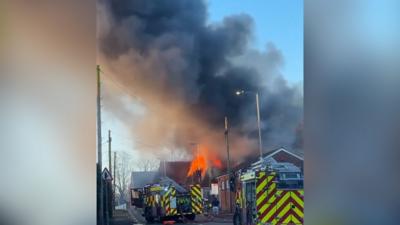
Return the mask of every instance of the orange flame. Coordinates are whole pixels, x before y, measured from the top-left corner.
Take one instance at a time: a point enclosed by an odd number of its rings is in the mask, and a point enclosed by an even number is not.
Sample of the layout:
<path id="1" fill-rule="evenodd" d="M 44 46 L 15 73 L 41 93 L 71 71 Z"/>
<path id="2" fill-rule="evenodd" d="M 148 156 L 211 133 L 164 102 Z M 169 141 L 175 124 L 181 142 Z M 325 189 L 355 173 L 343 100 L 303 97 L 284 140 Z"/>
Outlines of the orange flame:
<path id="1" fill-rule="evenodd" d="M 220 159 L 206 147 L 202 145 L 200 145 L 199 147 L 198 145 L 198 150 L 197 154 L 193 160 L 192 160 L 189 171 L 188 170 L 187 176 L 192 176 L 197 172 L 195 171 L 200 171 L 203 178 L 208 168 L 209 164 L 214 167 L 220 169 L 223 167 Z"/>
<path id="2" fill-rule="evenodd" d="M 188 172 L 187 176 L 191 176 L 195 174 L 195 172 L 200 170 L 201 171 L 201 175 L 202 177 L 204 176 L 207 169 L 207 162 L 204 156 L 205 155 L 197 155 L 193 160 L 191 163 L 190 168 Z"/>
<path id="3" fill-rule="evenodd" d="M 214 158 L 212 161 L 214 167 L 219 168 L 217 169 L 221 169 L 222 168 L 222 164 L 221 160 L 217 159 L 219 158 Z"/>

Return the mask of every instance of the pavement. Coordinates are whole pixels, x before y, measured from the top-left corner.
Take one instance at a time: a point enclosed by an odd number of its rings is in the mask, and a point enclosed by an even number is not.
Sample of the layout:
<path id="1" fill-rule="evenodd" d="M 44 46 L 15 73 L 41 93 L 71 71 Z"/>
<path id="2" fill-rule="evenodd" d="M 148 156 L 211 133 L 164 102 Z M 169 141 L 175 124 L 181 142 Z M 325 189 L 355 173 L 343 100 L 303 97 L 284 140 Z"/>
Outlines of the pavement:
<path id="1" fill-rule="evenodd" d="M 233 216 L 232 214 L 221 214 L 217 216 L 212 216 L 196 215 L 196 219 L 193 221 L 182 221 L 175 224 L 177 225 L 222 225 L 233 224 L 232 220 Z M 137 208 L 128 208 L 128 210 L 127 211 L 133 223 L 131 222 L 130 224 L 148 224 L 145 220 L 142 215 L 142 210 Z M 123 225 L 128 224 L 130 223 L 122 223 L 118 224 L 114 224 L 117 225 Z M 155 222 L 154 225 L 161 225 L 161 223 L 159 223 Z"/>
<path id="2" fill-rule="evenodd" d="M 227 214 L 223 213 L 225 214 L 220 214 L 215 216 L 211 216 L 212 219 L 211 220 L 215 222 L 222 223 L 233 223 L 233 214 L 231 213 L 225 213 Z"/>
<path id="3" fill-rule="evenodd" d="M 114 215 L 110 222 L 110 225 L 129 225 L 136 224 L 136 222 L 132 216 L 131 216 L 127 210 L 116 210 L 114 213 Z"/>

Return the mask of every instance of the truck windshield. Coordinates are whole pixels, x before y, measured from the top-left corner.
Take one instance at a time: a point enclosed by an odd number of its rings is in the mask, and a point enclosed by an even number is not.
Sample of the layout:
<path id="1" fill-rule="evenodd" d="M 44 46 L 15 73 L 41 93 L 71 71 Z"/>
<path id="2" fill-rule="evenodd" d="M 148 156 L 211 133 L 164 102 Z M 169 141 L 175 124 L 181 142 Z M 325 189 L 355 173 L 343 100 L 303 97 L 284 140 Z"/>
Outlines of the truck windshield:
<path id="1" fill-rule="evenodd" d="M 303 178 L 300 172 L 284 172 L 283 173 L 279 173 L 279 174 L 277 177 L 277 187 L 283 189 L 302 189 L 303 187 Z"/>

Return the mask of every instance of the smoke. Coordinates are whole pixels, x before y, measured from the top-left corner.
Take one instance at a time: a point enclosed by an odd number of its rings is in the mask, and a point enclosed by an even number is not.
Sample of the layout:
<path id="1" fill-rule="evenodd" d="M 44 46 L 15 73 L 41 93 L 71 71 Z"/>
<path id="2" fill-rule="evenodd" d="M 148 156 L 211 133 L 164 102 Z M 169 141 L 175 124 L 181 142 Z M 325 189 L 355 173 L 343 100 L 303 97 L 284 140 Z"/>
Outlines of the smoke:
<path id="1" fill-rule="evenodd" d="M 260 99 L 264 151 L 283 146 L 289 150 L 298 142 L 296 138 L 297 129 L 302 119 L 302 94 L 299 88 L 289 86 L 279 71 L 285 63 L 282 54 L 271 42 L 267 44 L 265 51 L 249 50 L 254 20 L 246 14 L 233 15 L 225 18 L 219 23 L 207 24 L 207 11 L 205 3 L 199 0 L 188 1 L 184 0 L 166 0 L 154 1 L 136 0 L 134 1 L 100 1 L 98 8 L 98 35 L 99 61 L 108 76 L 112 76 L 135 96 L 140 104 L 144 106 L 145 112 L 139 115 L 134 113 L 116 96 L 110 93 L 104 98 L 108 107 L 121 121 L 128 121 L 135 139 L 161 148 L 188 149 L 189 142 L 196 142 L 210 146 L 223 157 L 225 153 L 224 134 L 224 117 L 228 116 L 231 129 L 230 140 L 233 157 L 237 159 L 257 152 L 257 137 L 255 93 L 237 97 L 234 91 L 241 89 L 260 93 Z"/>

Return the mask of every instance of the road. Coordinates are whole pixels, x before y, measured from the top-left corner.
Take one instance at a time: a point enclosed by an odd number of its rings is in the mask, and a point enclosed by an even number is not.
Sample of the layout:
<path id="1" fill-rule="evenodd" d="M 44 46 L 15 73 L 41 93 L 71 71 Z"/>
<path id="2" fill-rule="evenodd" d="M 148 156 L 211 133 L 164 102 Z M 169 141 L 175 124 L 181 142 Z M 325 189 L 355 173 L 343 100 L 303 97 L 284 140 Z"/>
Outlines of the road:
<path id="1" fill-rule="evenodd" d="M 208 219 L 203 216 L 197 216 L 196 220 L 195 221 L 185 222 L 179 222 L 175 224 L 178 225 L 227 225 L 232 224 L 231 220 L 229 218 L 227 219 Z M 141 224 L 145 225 L 147 224 L 144 218 L 142 217 L 140 212 L 134 209 L 128 209 L 128 211 L 131 217 L 133 222 L 129 223 L 125 223 L 115 224 L 116 225 L 122 225 Z M 153 225 L 161 225 L 161 223 L 153 223 Z"/>

